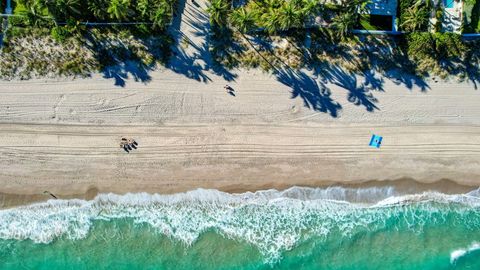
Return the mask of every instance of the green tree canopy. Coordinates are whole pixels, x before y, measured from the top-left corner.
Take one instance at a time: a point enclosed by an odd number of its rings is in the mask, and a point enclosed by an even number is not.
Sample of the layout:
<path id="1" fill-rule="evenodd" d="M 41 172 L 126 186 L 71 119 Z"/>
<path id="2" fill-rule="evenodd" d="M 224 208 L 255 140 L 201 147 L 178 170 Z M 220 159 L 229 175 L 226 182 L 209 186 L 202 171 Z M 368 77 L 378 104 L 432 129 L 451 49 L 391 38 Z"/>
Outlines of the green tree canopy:
<path id="1" fill-rule="evenodd" d="M 255 26 L 256 14 L 252 11 L 248 11 L 246 8 L 242 7 L 235 10 L 230 14 L 229 18 L 230 24 L 240 31 L 240 32 L 245 33 L 247 32 Z"/>
<path id="2" fill-rule="evenodd" d="M 220 26 L 225 26 L 227 22 L 227 18 L 229 7 L 228 3 L 226 1 L 220 0 L 212 0 L 209 7 L 207 8 L 207 12 L 208 12 L 210 16 L 210 20 L 211 24 L 222 25 Z"/>
<path id="3" fill-rule="evenodd" d="M 110 18 L 114 19 L 118 21 L 124 21 L 128 20 L 128 19 L 131 14 L 131 10 L 130 8 L 131 4 L 131 0 L 110 0 L 110 2 L 107 11 L 110 17 Z"/>

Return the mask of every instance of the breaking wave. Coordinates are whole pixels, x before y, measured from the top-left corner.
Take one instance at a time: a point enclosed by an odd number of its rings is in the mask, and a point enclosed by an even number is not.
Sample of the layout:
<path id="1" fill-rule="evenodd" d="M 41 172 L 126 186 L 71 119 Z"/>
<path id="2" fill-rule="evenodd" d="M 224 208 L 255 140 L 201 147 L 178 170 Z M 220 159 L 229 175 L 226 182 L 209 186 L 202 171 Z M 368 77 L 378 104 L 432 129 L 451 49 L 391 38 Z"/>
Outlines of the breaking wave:
<path id="1" fill-rule="evenodd" d="M 458 249 L 451 252 L 450 257 L 450 263 L 453 264 L 457 262 L 457 260 L 472 252 L 479 250 L 480 250 L 480 243 L 476 242 L 473 242 L 470 246 L 465 249 Z"/>
<path id="2" fill-rule="evenodd" d="M 137 224 L 148 224 L 158 232 L 191 245 L 202 233 L 212 229 L 226 237 L 247 242 L 257 247 L 269 262 L 281 258 L 281 253 L 312 237 L 327 237 L 334 232 L 348 237 L 360 232 L 377 230 L 390 226 L 421 232 L 426 224 L 442 223 L 451 218 L 472 228 L 480 228 L 480 192 L 476 190 L 466 194 L 450 195 L 433 192 L 406 195 L 398 194 L 394 187 L 381 187 L 356 189 L 339 187 L 325 188 L 314 188 L 294 187 L 283 191 L 270 190 L 237 194 L 230 194 L 215 190 L 200 189 L 184 193 L 165 195 L 141 193 L 121 195 L 109 194 L 100 194 L 93 201 L 77 200 L 54 200 L 0 211 L 0 238 L 22 240 L 29 239 L 37 243 L 48 243 L 60 237 L 76 240 L 86 237 L 94 222 L 99 220 L 130 219 Z M 451 256 L 459 256 L 457 252 Z"/>

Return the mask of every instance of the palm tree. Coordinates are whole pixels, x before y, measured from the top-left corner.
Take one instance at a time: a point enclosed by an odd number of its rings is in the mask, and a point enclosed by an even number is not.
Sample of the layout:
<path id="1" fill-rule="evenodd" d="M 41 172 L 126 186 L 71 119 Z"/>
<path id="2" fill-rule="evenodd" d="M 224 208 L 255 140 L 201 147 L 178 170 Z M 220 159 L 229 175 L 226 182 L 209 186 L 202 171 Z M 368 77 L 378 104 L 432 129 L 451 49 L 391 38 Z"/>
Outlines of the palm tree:
<path id="1" fill-rule="evenodd" d="M 320 6 L 318 0 L 303 0 L 302 3 L 303 8 L 302 9 L 301 11 L 304 18 L 307 18 L 311 16 L 315 16 L 320 9 Z"/>
<path id="2" fill-rule="evenodd" d="M 244 33 L 248 32 L 251 29 L 255 26 L 255 20 L 256 14 L 252 11 L 248 11 L 243 7 L 236 9 L 230 14 L 229 20 L 231 25 L 232 25 L 241 32 Z"/>
<path id="3" fill-rule="evenodd" d="M 38 9 L 34 6 L 29 6 L 31 7 L 26 7 L 26 9 L 21 11 L 19 15 L 23 16 L 25 18 L 28 25 L 31 26 L 37 27 L 45 21 L 44 15 L 43 17 L 38 11 Z"/>
<path id="4" fill-rule="evenodd" d="M 127 20 L 131 12 L 130 8 L 131 2 L 130 0 L 110 0 L 110 2 L 107 11 L 112 19 L 115 19 L 119 21 L 123 21 Z"/>
<path id="5" fill-rule="evenodd" d="M 170 22 L 173 7 L 166 1 L 165 0 L 160 2 L 152 16 L 152 20 L 155 26 L 161 29 L 165 29 L 166 25 Z"/>
<path id="6" fill-rule="evenodd" d="M 415 1 L 414 6 L 421 6 L 423 4 L 429 11 L 434 5 L 434 1 L 430 0 L 416 0 L 416 3 Z"/>
<path id="7" fill-rule="evenodd" d="M 37 27 L 38 26 L 49 20 L 53 20 L 55 19 L 50 16 L 45 16 L 48 14 L 45 14 L 44 10 L 46 9 L 45 2 L 41 0 L 29 0 L 21 2 L 23 1 L 18 2 L 24 5 L 26 9 L 21 11 L 20 15 L 24 16 L 28 25 Z"/>
<path id="8" fill-rule="evenodd" d="M 150 5 L 149 0 L 137 0 L 137 10 L 138 10 L 141 17 L 146 17 L 150 8 Z"/>
<path id="9" fill-rule="evenodd" d="M 355 25 L 357 21 L 357 15 L 354 13 L 349 12 L 345 12 L 337 16 L 333 19 L 332 27 L 336 29 L 341 39 L 345 39 L 348 36 Z"/>
<path id="10" fill-rule="evenodd" d="M 429 17 L 428 16 L 428 12 L 427 8 L 415 5 L 408 9 L 407 9 L 402 19 L 403 19 L 401 26 L 404 30 L 409 31 L 415 31 L 419 30 L 426 25 L 427 25 Z"/>
<path id="11" fill-rule="evenodd" d="M 208 14 L 209 13 L 210 17 L 210 21 L 212 25 L 224 25 L 226 24 L 227 12 L 229 7 L 227 3 L 225 1 L 221 0 L 212 0 L 210 5 L 207 9 Z"/>
<path id="12" fill-rule="evenodd" d="M 278 14 L 278 23 L 281 30 L 286 30 L 293 27 L 300 27 L 302 23 L 301 16 L 301 10 L 299 10 L 293 1 L 288 1 L 290 2 L 285 2 L 285 4 L 280 7 Z"/>
<path id="13" fill-rule="evenodd" d="M 41 9 L 46 8 L 51 16 L 55 18 L 56 21 L 65 21 L 72 17 L 78 17 L 82 14 L 81 9 L 81 0 L 38 0 L 34 2 L 38 2 Z"/>
<path id="14" fill-rule="evenodd" d="M 280 29 L 279 16 L 278 9 L 272 8 L 270 8 L 261 16 L 261 20 L 263 25 L 269 34 L 270 33 L 275 33 Z"/>
<path id="15" fill-rule="evenodd" d="M 108 2 L 104 0 L 89 0 L 88 3 L 88 9 L 96 20 L 104 20 L 108 18 L 108 11 L 107 13 L 108 6 Z"/>
<path id="16" fill-rule="evenodd" d="M 283 1 L 275 0 L 264 0 L 265 7 L 267 8 L 271 8 L 276 9 L 280 7 Z"/>

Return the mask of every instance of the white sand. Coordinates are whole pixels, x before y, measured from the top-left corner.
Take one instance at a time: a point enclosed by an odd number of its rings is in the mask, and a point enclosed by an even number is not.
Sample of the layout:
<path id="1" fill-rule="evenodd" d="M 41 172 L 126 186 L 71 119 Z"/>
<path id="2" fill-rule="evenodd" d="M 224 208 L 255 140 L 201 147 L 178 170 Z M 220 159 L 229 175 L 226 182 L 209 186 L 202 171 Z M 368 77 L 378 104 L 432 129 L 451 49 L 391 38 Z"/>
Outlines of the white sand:
<path id="1" fill-rule="evenodd" d="M 373 91 L 378 110 L 367 112 L 365 106 L 352 104 L 347 99 L 348 90 L 330 85 L 332 92 L 330 97 L 342 107 L 337 118 L 305 107 L 302 97 L 292 98 L 290 88 L 278 82 L 272 76 L 243 72 L 231 86 L 237 91 L 234 98 L 222 89 L 226 81 L 212 75 L 209 83 L 198 82 L 168 70 L 153 72 L 151 82 L 144 84 L 128 80 L 125 88 L 115 87 L 112 80 L 97 78 L 69 81 L 52 81 L 4 82 L 0 84 L 0 148 L 0 193 L 39 194 L 46 190 L 62 195 L 81 194 L 92 188 L 105 192 L 175 192 L 201 187 L 235 191 L 285 187 L 293 185 L 315 185 L 409 178 L 424 182 L 431 182 L 446 179 L 474 186 L 480 183 L 480 95 L 471 85 L 454 83 L 430 84 L 431 89 L 425 92 L 385 81 L 384 92 Z M 121 136 L 132 136 L 140 143 L 139 148 L 128 154 L 118 147 Z M 372 132 L 385 136 L 381 149 L 371 149 L 368 145 Z"/>

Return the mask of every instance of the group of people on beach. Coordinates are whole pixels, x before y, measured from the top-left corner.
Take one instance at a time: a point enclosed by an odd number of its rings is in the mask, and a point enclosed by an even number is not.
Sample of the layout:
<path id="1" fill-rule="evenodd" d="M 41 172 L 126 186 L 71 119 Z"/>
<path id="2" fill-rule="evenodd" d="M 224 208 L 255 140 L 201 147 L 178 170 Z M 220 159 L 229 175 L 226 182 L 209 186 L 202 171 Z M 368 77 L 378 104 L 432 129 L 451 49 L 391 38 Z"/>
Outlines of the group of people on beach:
<path id="1" fill-rule="evenodd" d="M 133 150 L 136 149 L 137 149 L 138 144 L 134 139 L 130 138 L 128 138 L 122 137 L 121 140 L 120 144 L 120 148 L 122 148 L 128 153 Z"/>

